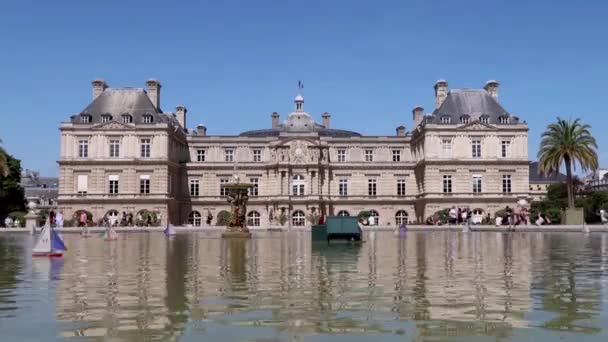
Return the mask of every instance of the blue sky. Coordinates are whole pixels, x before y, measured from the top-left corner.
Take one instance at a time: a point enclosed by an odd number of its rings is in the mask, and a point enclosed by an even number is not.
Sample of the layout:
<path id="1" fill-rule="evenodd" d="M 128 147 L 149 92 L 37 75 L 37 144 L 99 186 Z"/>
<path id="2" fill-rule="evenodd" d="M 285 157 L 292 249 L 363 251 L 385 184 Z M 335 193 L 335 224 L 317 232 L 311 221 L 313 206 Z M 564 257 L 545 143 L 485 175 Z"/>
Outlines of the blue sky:
<path id="1" fill-rule="evenodd" d="M 599 144 L 601 166 L 608 167 L 605 100 L 608 89 L 608 50 L 606 46 L 608 1 L 404 1 L 304 0 L 262 1 L 8 1 L 0 3 L 0 118 L 0 135 L 5 148 L 22 160 L 23 166 L 56 176 L 59 151 L 59 124 L 84 108 L 91 100 L 91 80 L 102 77 L 112 86 L 144 87 L 146 78 L 157 78 L 162 82 L 161 106 L 170 111 L 180 103 L 188 107 L 190 128 L 204 122 L 210 134 L 236 134 L 244 130 L 270 127 L 270 112 L 277 111 L 284 117 L 291 111 L 298 79 L 305 83 L 305 109 L 320 121 L 322 111 L 332 113 L 332 126 L 368 134 L 392 135 L 400 124 L 412 127 L 411 109 L 419 104 L 431 112 L 434 103 L 433 84 L 439 78 L 447 79 L 451 88 L 480 87 L 490 78 L 500 81 L 500 101 L 506 109 L 530 123 L 529 155 L 535 159 L 541 131 L 557 116 L 582 118 L 590 124 Z"/>

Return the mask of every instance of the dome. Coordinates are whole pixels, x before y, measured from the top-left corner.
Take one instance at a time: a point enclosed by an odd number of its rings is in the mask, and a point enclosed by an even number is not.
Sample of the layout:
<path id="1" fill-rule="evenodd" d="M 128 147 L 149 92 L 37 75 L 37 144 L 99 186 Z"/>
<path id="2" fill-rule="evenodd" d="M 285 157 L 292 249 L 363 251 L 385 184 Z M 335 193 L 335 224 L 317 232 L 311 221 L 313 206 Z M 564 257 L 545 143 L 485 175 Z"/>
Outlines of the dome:
<path id="1" fill-rule="evenodd" d="M 310 132 L 314 131 L 315 127 L 318 126 L 312 117 L 307 113 L 302 112 L 300 113 L 291 113 L 282 125 L 285 131 L 292 132 Z"/>
<path id="2" fill-rule="evenodd" d="M 302 95 L 301 94 L 297 94 L 294 100 L 295 101 L 304 101 L 304 99 Z"/>

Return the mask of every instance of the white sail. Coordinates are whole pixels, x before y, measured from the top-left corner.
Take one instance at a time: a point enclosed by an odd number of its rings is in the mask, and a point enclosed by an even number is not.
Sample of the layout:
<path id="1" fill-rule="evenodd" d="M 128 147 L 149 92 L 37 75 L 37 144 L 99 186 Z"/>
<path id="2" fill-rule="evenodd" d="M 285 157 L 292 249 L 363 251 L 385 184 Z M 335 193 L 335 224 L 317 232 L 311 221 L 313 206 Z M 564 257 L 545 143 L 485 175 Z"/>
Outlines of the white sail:
<path id="1" fill-rule="evenodd" d="M 45 226 L 37 241 L 35 246 L 33 250 L 34 253 L 47 253 L 51 252 L 51 229 L 49 226 Z"/>

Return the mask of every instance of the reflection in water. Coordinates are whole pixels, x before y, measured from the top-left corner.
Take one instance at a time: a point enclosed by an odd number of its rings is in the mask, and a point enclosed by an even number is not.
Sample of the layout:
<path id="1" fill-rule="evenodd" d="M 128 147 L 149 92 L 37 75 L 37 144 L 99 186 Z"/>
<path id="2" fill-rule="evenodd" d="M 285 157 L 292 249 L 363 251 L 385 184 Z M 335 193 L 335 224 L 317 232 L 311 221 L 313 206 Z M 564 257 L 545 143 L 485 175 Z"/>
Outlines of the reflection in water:
<path id="1" fill-rule="evenodd" d="M 376 337 L 389 341 L 470 340 L 476 336 L 499 340 L 521 340 L 523 336 L 536 340 L 575 339 L 578 334 L 590 340 L 605 341 L 608 311 L 607 301 L 608 240 L 604 235 L 499 233 L 409 232 L 402 239 L 387 233 L 369 233 L 364 244 L 313 244 L 306 233 L 261 233 L 250 240 L 226 240 L 212 234 L 178 235 L 168 240 L 161 234 L 123 234 L 118 242 L 107 243 L 97 237 L 85 239 L 75 235 L 65 236 L 71 252 L 62 260 L 30 259 L 31 237 L 0 235 L 0 328 L 16 340 L 23 340 L 30 334 L 32 319 L 43 333 L 70 339 L 137 341 L 142 340 L 175 341 L 249 341 L 340 340 L 361 341 Z"/>

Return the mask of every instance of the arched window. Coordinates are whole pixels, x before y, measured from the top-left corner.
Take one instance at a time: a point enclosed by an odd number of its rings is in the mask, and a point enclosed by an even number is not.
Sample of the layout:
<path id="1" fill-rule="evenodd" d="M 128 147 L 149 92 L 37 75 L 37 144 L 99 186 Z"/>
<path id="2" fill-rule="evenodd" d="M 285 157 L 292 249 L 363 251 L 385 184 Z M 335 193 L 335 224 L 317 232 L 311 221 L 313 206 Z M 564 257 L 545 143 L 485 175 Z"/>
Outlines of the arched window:
<path id="1" fill-rule="evenodd" d="M 466 115 L 464 115 L 460 117 L 460 122 L 463 124 L 468 124 L 470 121 L 470 116 Z"/>
<path id="2" fill-rule="evenodd" d="M 346 217 L 350 216 L 349 212 L 345 210 L 342 210 L 337 213 L 337 216 Z"/>
<path id="3" fill-rule="evenodd" d="M 379 213 L 375 210 L 370 210 L 369 213 L 370 213 L 370 217 L 373 217 L 373 225 L 378 225 L 379 223 Z M 369 218 L 368 219 L 369 221 Z"/>
<path id="4" fill-rule="evenodd" d="M 142 117 L 143 123 L 144 123 L 148 124 L 153 123 L 153 116 L 150 114 L 144 114 Z"/>
<path id="5" fill-rule="evenodd" d="M 122 114 L 122 122 L 125 123 L 131 123 L 133 122 L 133 118 L 130 114 L 124 113 L 126 114 Z"/>
<path id="6" fill-rule="evenodd" d="M 304 212 L 300 210 L 297 210 L 292 213 L 292 225 L 295 226 L 304 226 L 305 224 L 305 216 Z"/>
<path id="7" fill-rule="evenodd" d="M 295 175 L 292 180 L 292 195 L 295 196 L 304 196 L 305 194 L 305 184 L 304 177 L 301 175 Z"/>
<path id="8" fill-rule="evenodd" d="M 111 121 L 112 121 L 112 115 L 108 114 L 104 114 L 102 115 L 101 116 L 101 122 L 103 123 L 107 123 Z"/>
<path id="9" fill-rule="evenodd" d="M 111 225 L 115 225 L 119 219 L 119 212 L 116 210 L 109 210 L 105 215 L 108 221 Z"/>
<path id="10" fill-rule="evenodd" d="M 250 226 L 256 226 L 254 227 L 260 226 L 260 214 L 256 211 L 252 211 L 248 213 L 247 218 L 247 225 Z"/>
<path id="11" fill-rule="evenodd" d="M 201 226 L 202 222 L 201 215 L 198 211 L 193 211 L 189 214 L 188 219 L 188 224 L 189 224 L 196 227 Z"/>
<path id="12" fill-rule="evenodd" d="M 440 118 L 440 122 L 443 124 L 450 124 L 451 122 L 451 117 L 449 116 L 443 116 Z"/>
<path id="13" fill-rule="evenodd" d="M 407 224 L 408 222 L 408 213 L 404 210 L 398 210 L 395 216 L 395 221 L 396 225 Z"/>

